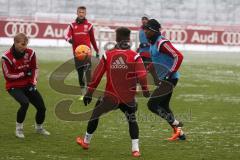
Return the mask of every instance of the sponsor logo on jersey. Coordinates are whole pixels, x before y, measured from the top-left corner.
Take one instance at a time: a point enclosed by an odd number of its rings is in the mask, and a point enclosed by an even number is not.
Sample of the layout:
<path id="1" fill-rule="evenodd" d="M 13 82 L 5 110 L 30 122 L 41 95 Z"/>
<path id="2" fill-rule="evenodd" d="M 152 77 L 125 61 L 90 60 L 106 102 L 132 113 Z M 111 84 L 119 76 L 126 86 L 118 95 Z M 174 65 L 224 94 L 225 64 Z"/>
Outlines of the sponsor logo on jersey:
<path id="1" fill-rule="evenodd" d="M 122 57 L 120 57 L 114 61 L 111 65 L 111 69 L 128 69 L 128 67 L 125 63 Z"/>

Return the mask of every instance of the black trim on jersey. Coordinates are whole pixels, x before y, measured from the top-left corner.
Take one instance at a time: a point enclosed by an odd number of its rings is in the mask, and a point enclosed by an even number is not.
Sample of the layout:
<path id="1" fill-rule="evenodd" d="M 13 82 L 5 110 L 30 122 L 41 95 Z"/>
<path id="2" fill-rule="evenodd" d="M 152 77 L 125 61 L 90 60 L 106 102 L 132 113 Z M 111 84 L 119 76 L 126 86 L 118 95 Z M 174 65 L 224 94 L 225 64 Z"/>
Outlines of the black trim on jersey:
<path id="1" fill-rule="evenodd" d="M 12 63 L 6 56 L 2 56 L 2 59 L 6 61 L 11 65 L 12 65 Z"/>

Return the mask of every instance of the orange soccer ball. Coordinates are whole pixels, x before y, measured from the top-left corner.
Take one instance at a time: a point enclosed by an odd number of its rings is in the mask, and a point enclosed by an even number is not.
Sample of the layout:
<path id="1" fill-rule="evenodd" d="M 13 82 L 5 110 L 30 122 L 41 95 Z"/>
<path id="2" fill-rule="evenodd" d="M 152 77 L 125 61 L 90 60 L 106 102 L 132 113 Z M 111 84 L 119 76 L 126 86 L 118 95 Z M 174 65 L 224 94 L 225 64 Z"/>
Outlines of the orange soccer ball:
<path id="1" fill-rule="evenodd" d="M 86 45 L 79 45 L 75 50 L 75 57 L 79 60 L 84 60 L 89 56 L 91 56 L 91 49 Z"/>

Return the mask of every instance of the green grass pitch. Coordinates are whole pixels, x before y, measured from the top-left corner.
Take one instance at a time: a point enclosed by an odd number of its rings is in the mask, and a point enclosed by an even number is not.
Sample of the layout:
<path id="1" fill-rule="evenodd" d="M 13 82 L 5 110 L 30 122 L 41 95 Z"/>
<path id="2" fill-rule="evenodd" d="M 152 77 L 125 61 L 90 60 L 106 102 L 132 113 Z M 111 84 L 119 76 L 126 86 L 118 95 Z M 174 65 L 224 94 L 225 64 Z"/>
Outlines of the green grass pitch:
<path id="1" fill-rule="evenodd" d="M 184 53 L 185 58 L 181 70 L 181 78 L 175 90 L 171 104 L 173 110 L 176 116 L 184 122 L 184 130 L 187 136 L 187 141 L 182 141 L 170 142 L 166 140 L 170 135 L 172 131 L 165 121 L 154 115 L 146 107 L 147 99 L 139 99 L 138 113 L 137 113 L 140 131 L 140 149 L 143 156 L 139 159 L 150 160 L 207 160 L 211 159 L 215 160 L 226 159 L 238 160 L 240 155 L 240 54 L 232 53 Z M 25 140 L 17 139 L 14 134 L 15 128 L 16 112 L 18 108 L 18 104 L 8 94 L 5 90 L 4 79 L 1 71 L 0 78 L 0 159 L 5 160 L 98 160 L 118 160 L 135 159 L 131 157 L 131 143 L 128 131 L 128 126 L 122 113 L 118 110 L 110 113 L 102 117 L 100 121 L 99 126 L 92 139 L 90 149 L 87 151 L 80 148 L 75 142 L 76 136 L 85 134 L 87 122 L 73 121 L 64 121 L 58 118 L 55 113 L 55 107 L 57 103 L 64 99 L 70 99 L 74 101 L 70 111 L 74 113 L 90 110 L 95 102 L 94 100 L 90 106 L 85 107 L 81 101 L 78 101 L 79 96 L 59 93 L 53 90 L 49 85 L 49 78 L 52 72 L 72 56 L 70 49 L 60 48 L 35 48 L 39 60 L 40 74 L 37 88 L 43 95 L 47 109 L 47 113 L 45 127 L 51 132 L 51 136 L 47 137 L 39 135 L 34 132 L 34 121 L 35 109 L 30 105 L 24 125 L 25 136 Z M 65 81 L 66 84 L 78 85 L 76 72 L 74 70 Z M 1 54 L 8 47 L 0 47 Z M 101 83 L 101 88 L 105 83 Z"/>

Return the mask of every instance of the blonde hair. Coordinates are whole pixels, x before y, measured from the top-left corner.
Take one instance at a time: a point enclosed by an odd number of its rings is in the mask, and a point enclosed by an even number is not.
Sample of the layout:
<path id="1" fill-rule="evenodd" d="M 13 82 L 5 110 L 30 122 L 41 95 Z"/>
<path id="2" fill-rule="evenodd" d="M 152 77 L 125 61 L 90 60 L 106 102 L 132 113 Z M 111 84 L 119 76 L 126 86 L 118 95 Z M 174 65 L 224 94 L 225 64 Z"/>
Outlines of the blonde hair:
<path id="1" fill-rule="evenodd" d="M 22 40 L 26 43 L 28 43 L 28 37 L 23 33 L 19 33 L 15 35 L 14 38 L 14 43 L 17 43 L 21 41 Z"/>

